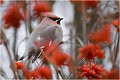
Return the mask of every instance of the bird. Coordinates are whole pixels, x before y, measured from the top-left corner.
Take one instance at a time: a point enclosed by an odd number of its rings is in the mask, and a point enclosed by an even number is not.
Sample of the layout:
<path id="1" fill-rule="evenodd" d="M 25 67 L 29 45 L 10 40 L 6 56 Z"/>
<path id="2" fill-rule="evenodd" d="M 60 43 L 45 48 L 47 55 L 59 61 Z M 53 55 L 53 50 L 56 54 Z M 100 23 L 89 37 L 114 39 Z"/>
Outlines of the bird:
<path id="1" fill-rule="evenodd" d="M 27 57 L 30 58 L 31 56 L 35 56 L 32 62 L 34 62 L 38 55 L 40 54 L 40 50 L 38 48 L 34 43 L 35 41 L 39 41 L 41 47 L 48 41 L 46 40 L 52 41 L 52 45 L 53 44 L 59 45 L 62 41 L 63 35 L 63 31 L 61 26 L 60 25 L 60 21 L 64 18 L 61 18 L 55 15 L 54 13 L 50 12 L 45 12 L 41 14 L 44 16 L 44 17 L 40 24 L 34 29 L 27 40 L 27 42 L 26 46 L 25 51 L 20 59 L 21 60 L 22 60 Z"/>

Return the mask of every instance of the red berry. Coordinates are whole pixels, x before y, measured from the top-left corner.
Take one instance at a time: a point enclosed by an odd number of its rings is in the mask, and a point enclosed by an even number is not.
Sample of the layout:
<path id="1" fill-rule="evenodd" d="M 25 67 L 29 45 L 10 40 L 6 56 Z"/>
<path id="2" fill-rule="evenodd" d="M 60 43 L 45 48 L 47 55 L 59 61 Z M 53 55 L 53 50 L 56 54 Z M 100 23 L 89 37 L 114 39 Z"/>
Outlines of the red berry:
<path id="1" fill-rule="evenodd" d="M 101 67 L 97 67 L 97 70 L 101 72 L 102 70 L 102 68 Z"/>
<path id="2" fill-rule="evenodd" d="M 89 72 L 91 70 L 88 68 L 87 67 L 86 72 Z"/>
<path id="3" fill-rule="evenodd" d="M 92 66 L 93 70 L 94 69 L 96 65 L 94 63 L 90 65 Z"/>
<path id="4" fill-rule="evenodd" d="M 77 70 L 81 70 L 81 66 L 80 65 L 77 69 Z"/>
<path id="5" fill-rule="evenodd" d="M 81 67 L 87 67 L 87 65 L 85 64 Z"/>
<path id="6" fill-rule="evenodd" d="M 20 69 L 24 67 L 24 63 L 20 61 L 16 61 L 18 62 L 15 62 L 17 68 Z"/>
<path id="7" fill-rule="evenodd" d="M 85 68 L 84 66 L 83 71 L 86 72 L 87 70 L 86 66 Z"/>
<path id="8" fill-rule="evenodd" d="M 99 79 L 102 79 L 102 76 L 98 76 Z"/>
<path id="9" fill-rule="evenodd" d="M 102 75 L 104 71 L 104 68 L 103 70 L 102 65 L 97 65 L 96 63 L 92 63 L 91 65 L 91 63 L 87 63 L 87 64 L 82 65 L 84 66 L 78 67 L 78 73 L 80 74 L 77 74 L 77 77 L 79 75 L 80 79 L 81 78 L 85 77 L 89 79 L 102 79 L 101 73 Z"/>
<path id="10" fill-rule="evenodd" d="M 91 71 L 90 69 L 89 74 L 92 74 L 92 70 Z"/>
<path id="11" fill-rule="evenodd" d="M 95 71 L 92 71 L 92 75 L 96 75 Z"/>
<path id="12" fill-rule="evenodd" d="M 92 79 L 91 75 L 90 77 L 89 75 L 88 79 Z"/>
<path id="13" fill-rule="evenodd" d="M 84 77 L 84 73 L 80 74 L 80 77 L 83 78 Z"/>
<path id="14" fill-rule="evenodd" d="M 85 76 L 89 73 L 86 72 L 84 72 L 84 76 Z"/>

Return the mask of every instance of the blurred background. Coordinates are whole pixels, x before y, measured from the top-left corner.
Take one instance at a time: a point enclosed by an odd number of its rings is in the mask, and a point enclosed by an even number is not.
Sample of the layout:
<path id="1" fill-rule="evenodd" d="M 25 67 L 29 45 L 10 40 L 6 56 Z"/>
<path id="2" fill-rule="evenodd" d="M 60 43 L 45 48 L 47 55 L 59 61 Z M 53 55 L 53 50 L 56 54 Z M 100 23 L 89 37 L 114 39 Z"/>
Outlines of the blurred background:
<path id="1" fill-rule="evenodd" d="M 82 26 L 86 26 L 86 35 L 90 35 L 88 34 L 92 31 L 95 31 L 97 28 L 106 23 L 106 22 L 111 24 L 112 29 L 111 30 L 111 39 L 113 40 L 115 39 L 116 29 L 112 23 L 113 20 L 119 18 L 119 2 L 120 4 L 119 0 L 96 0 L 95 4 L 94 2 L 91 2 L 87 4 L 85 13 L 84 14 L 84 9 L 81 4 L 81 1 L 79 0 L 34 0 L 23 0 L 25 1 L 19 0 L 10 0 L 12 1 L 6 0 L 0 0 L 0 27 L 1 31 L 0 34 L 2 34 L 2 30 L 4 32 L 5 36 L 9 43 L 8 42 L 8 46 L 12 56 L 12 60 L 16 54 L 18 59 L 22 56 L 25 50 L 26 42 L 26 41 L 30 34 L 37 26 L 41 22 L 41 18 L 35 18 L 37 17 L 34 12 L 36 11 L 35 6 L 36 2 L 39 2 L 40 6 L 38 7 L 42 7 L 41 12 L 49 11 L 54 13 L 56 15 L 63 18 L 63 19 L 61 22 L 61 26 L 63 30 L 63 36 L 64 34 L 63 40 L 65 43 L 61 45 L 61 50 L 66 53 L 73 56 L 74 59 L 76 59 L 78 55 L 78 48 L 80 48 L 85 43 L 83 38 L 84 34 L 83 30 L 84 30 Z M 18 5 L 20 9 L 20 11 L 24 17 L 24 18 L 25 19 L 20 21 L 20 26 L 17 28 L 12 26 L 4 25 L 5 22 L 4 21 L 3 17 L 6 12 L 7 8 L 13 3 L 14 3 Z M 0 66 L 1 72 L 4 72 L 7 77 L 11 79 L 13 78 L 13 73 L 10 67 L 9 55 L 8 55 L 4 45 L 2 43 L 0 46 Z M 105 51 L 105 59 L 103 60 L 99 60 L 99 63 L 103 64 L 104 68 L 107 70 L 108 70 L 112 67 L 112 63 L 110 59 L 110 50 L 109 46 L 106 46 L 104 47 Z M 65 75 L 68 76 L 69 72 L 67 67 L 63 67 Z M 117 64 L 119 64 L 119 56 L 120 52 L 118 52 Z M 0 80 L 5 79 L 0 74 Z M 86 22 L 84 23 L 83 24 L 83 19 Z M 14 24 L 14 18 L 13 20 L 11 19 L 13 22 Z M 36 66 L 32 65 L 33 68 Z M 3 38 L 2 35 L 1 38 Z M 85 14 L 84 16 L 82 15 Z"/>

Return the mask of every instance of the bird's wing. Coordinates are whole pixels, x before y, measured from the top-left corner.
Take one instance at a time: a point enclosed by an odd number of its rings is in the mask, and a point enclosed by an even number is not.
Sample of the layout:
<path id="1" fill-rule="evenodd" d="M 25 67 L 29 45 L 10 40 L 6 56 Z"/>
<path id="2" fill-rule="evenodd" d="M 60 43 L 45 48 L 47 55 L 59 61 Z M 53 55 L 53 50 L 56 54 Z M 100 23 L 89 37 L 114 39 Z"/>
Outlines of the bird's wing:
<path id="1" fill-rule="evenodd" d="M 53 36 L 54 37 L 55 36 L 55 32 L 58 26 L 54 25 L 50 25 L 52 26 L 49 26 L 40 32 L 39 36 L 42 37 L 48 37 Z"/>
<path id="2" fill-rule="evenodd" d="M 56 28 L 55 33 L 55 41 L 54 39 L 53 44 L 59 45 L 60 42 L 62 42 L 63 36 L 63 31 L 61 27 L 60 26 Z"/>
<path id="3" fill-rule="evenodd" d="M 55 31 L 57 27 L 55 26 L 48 26 L 48 27 L 41 31 L 39 35 L 39 36 L 42 40 L 40 42 L 41 45 L 45 45 L 43 44 L 46 43 L 47 40 L 45 40 L 49 37 L 52 39 L 54 39 L 50 37 L 54 37 L 55 35 Z M 32 61 L 32 63 L 37 59 L 40 53 L 41 52 L 37 53 L 36 53 Z"/>

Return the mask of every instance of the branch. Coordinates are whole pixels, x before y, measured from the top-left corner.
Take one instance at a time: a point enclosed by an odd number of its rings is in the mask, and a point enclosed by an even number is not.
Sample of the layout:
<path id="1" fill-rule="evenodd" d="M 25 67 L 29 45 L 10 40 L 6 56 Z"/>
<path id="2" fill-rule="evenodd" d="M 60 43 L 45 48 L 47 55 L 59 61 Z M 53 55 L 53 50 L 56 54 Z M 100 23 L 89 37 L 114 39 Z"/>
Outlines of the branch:
<path id="1" fill-rule="evenodd" d="M 14 74 L 16 80 L 17 78 L 18 80 L 18 76 L 15 70 L 15 66 L 13 60 L 12 61 L 12 56 L 9 54 L 11 54 L 7 44 L 7 41 L 6 44 L 4 44 L 6 48 L 10 61 L 11 64 L 11 68 Z"/>
<path id="2" fill-rule="evenodd" d="M 82 25 L 83 37 L 84 44 L 87 44 L 88 43 L 87 39 L 86 28 L 86 8 L 84 2 L 83 1 L 81 2 L 82 8 Z"/>
<path id="3" fill-rule="evenodd" d="M 80 65 L 85 58 L 83 58 L 78 62 L 77 66 Z M 72 72 L 71 72 L 66 79 L 66 80 L 70 78 L 70 76 L 76 71 Z"/>
<path id="4" fill-rule="evenodd" d="M 17 29 L 14 29 L 14 40 L 13 49 L 14 59 L 17 60 L 18 58 L 18 56 L 16 52 L 16 48 L 17 38 Z"/>

